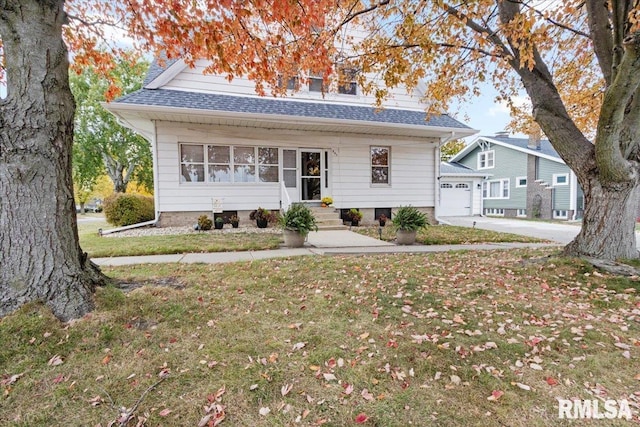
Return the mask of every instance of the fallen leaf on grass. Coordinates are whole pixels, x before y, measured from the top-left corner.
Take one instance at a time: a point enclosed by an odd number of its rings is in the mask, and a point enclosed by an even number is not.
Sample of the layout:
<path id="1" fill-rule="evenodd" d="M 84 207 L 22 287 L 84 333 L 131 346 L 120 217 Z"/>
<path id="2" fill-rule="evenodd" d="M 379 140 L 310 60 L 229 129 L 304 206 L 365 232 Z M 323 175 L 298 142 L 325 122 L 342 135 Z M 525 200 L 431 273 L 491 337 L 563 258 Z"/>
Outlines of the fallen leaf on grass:
<path id="1" fill-rule="evenodd" d="M 48 362 L 47 364 L 50 366 L 56 366 L 60 365 L 64 363 L 63 360 L 60 355 L 54 355 Z"/>
<path id="2" fill-rule="evenodd" d="M 361 413 L 356 416 L 355 421 L 356 424 L 363 424 L 367 422 L 369 418 L 366 414 L 362 413 Z"/>
<path id="3" fill-rule="evenodd" d="M 24 372 L 20 374 L 16 374 L 12 375 L 1 381 L 0 382 L 1 385 L 11 385 L 13 384 L 25 374 Z"/>
<path id="4" fill-rule="evenodd" d="M 293 388 L 293 384 L 286 384 L 281 387 L 281 394 L 283 397 L 287 395 L 292 389 Z"/>
<path id="5" fill-rule="evenodd" d="M 527 385 L 522 383 L 517 382 L 515 383 L 511 383 L 519 388 L 526 391 L 530 391 L 531 389 L 531 387 Z"/>
<path id="6" fill-rule="evenodd" d="M 299 342 L 293 345 L 292 351 L 296 351 L 301 349 L 305 347 L 306 343 L 304 342 Z"/>
<path id="7" fill-rule="evenodd" d="M 505 394 L 504 393 L 504 392 L 500 390 L 494 390 L 490 396 L 486 398 L 488 399 L 486 400 L 492 401 L 496 401 Z"/>
<path id="8" fill-rule="evenodd" d="M 159 416 L 164 417 L 168 416 L 172 411 L 171 409 L 166 408 L 164 409 L 158 413 Z"/>
<path id="9" fill-rule="evenodd" d="M 554 386 L 558 384 L 558 382 L 555 378 L 551 377 L 546 377 L 545 380 L 549 386 Z"/>
<path id="10" fill-rule="evenodd" d="M 262 407 L 261 409 L 260 407 L 259 414 L 262 416 L 267 416 L 271 411 L 269 407 Z"/>
<path id="11" fill-rule="evenodd" d="M 365 400 L 369 401 L 373 401 L 374 399 L 374 397 L 372 393 L 370 393 L 366 388 L 362 390 L 361 395 Z"/>
<path id="12" fill-rule="evenodd" d="M 328 373 L 324 373 L 323 376 L 326 381 L 333 381 L 337 380 L 336 376 L 334 374 Z"/>

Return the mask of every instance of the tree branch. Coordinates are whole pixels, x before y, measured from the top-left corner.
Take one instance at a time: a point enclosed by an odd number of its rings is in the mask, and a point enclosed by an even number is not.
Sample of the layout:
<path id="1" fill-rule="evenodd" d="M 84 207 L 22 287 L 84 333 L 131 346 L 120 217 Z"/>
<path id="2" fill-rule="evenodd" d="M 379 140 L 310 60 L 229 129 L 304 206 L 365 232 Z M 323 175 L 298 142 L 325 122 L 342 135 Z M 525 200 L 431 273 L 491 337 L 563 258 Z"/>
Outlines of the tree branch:
<path id="1" fill-rule="evenodd" d="M 613 79 L 613 56 L 614 48 L 609 11 L 606 2 L 599 0 L 586 0 L 585 4 L 587 11 L 590 34 L 590 38 L 594 46 L 594 51 L 604 78 L 606 85 L 610 85 Z"/>
<path id="2" fill-rule="evenodd" d="M 534 11 L 539 17 L 553 25 L 573 33 L 576 35 L 581 36 L 586 38 L 590 38 L 590 35 L 584 32 L 569 26 L 553 19 L 547 16 L 542 12 L 528 4 L 527 2 L 521 1 L 520 3 L 524 6 Z"/>
<path id="3" fill-rule="evenodd" d="M 620 142 L 624 132 L 638 132 L 632 129 L 638 126 L 637 122 L 627 123 L 627 130 L 624 124 L 628 115 L 631 114 L 631 121 L 638 113 L 632 110 L 628 111 L 629 106 L 638 108 L 638 102 L 634 98 L 640 86 L 640 32 L 636 32 L 623 39 L 624 54 L 618 67 L 618 71 L 615 79 L 605 92 L 598 127 L 598 139 L 596 143 L 596 160 L 601 172 L 607 180 L 614 182 L 624 182 L 630 180 L 634 173 L 623 152 Z"/>

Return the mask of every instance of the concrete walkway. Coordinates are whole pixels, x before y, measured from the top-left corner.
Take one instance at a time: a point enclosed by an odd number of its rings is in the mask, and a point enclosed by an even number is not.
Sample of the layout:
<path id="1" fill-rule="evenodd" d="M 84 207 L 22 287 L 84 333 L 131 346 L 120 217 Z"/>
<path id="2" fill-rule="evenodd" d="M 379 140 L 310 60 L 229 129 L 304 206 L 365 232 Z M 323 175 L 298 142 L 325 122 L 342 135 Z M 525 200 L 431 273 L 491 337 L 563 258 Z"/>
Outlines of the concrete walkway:
<path id="1" fill-rule="evenodd" d="M 331 230 L 310 233 L 304 247 L 300 248 L 283 248 L 272 250 L 234 252 L 198 253 L 100 258 L 92 258 L 93 263 L 103 266 L 118 266 L 153 263 L 226 263 L 240 261 L 249 261 L 273 258 L 316 255 L 367 254 L 402 253 L 423 253 L 442 252 L 460 250 L 487 250 L 555 246 L 546 244 L 508 243 L 499 243 L 467 245 L 421 245 L 399 246 L 393 243 L 379 240 L 346 230 Z"/>

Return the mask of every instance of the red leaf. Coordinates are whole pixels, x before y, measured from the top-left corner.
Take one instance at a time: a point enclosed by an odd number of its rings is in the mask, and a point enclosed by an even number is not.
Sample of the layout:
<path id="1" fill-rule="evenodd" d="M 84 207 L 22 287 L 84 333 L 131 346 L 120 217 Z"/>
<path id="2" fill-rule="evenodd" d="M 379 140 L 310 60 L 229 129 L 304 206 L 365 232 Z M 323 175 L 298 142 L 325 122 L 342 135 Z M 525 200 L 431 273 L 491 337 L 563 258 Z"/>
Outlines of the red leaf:
<path id="1" fill-rule="evenodd" d="M 547 383 L 551 386 L 555 386 L 559 383 L 558 382 L 555 378 L 551 377 L 546 377 L 545 379 Z"/>
<path id="2" fill-rule="evenodd" d="M 369 419 L 369 418 L 366 414 L 362 413 L 361 413 L 357 415 L 355 419 L 355 423 L 359 424 L 363 424 L 367 422 Z"/>

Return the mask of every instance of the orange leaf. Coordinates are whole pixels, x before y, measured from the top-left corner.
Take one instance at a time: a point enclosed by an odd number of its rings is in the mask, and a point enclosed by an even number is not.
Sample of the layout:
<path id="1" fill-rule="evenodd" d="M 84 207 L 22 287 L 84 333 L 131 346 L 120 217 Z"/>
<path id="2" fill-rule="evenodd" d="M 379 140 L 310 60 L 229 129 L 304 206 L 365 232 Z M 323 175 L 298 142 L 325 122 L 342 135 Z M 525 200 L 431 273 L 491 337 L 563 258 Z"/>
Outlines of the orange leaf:
<path id="1" fill-rule="evenodd" d="M 358 424 L 363 424 L 367 422 L 369 418 L 366 414 L 362 413 L 361 413 L 356 416 L 355 421 Z"/>
<path id="2" fill-rule="evenodd" d="M 104 365 L 108 364 L 109 363 L 111 359 L 111 355 L 109 354 L 108 354 L 102 359 L 101 363 Z"/>
<path id="3" fill-rule="evenodd" d="M 555 378 L 551 377 L 546 377 L 545 379 L 548 385 L 549 384 L 551 386 L 555 386 L 559 383 L 558 382 Z"/>

